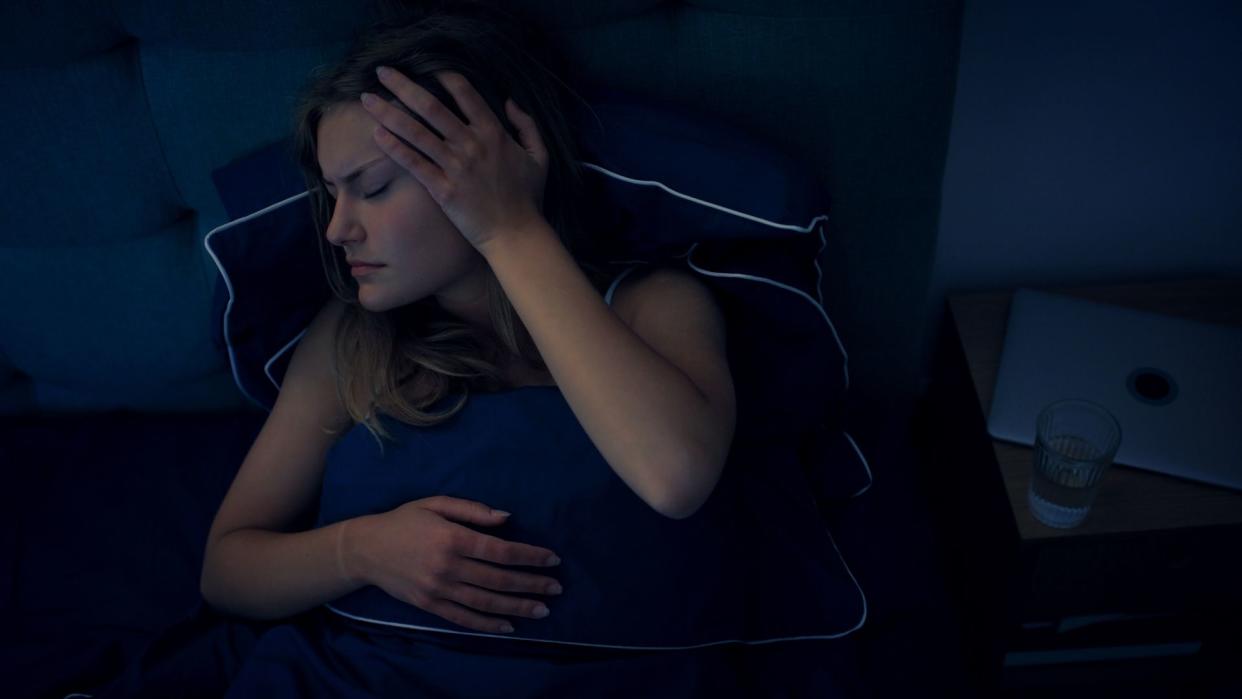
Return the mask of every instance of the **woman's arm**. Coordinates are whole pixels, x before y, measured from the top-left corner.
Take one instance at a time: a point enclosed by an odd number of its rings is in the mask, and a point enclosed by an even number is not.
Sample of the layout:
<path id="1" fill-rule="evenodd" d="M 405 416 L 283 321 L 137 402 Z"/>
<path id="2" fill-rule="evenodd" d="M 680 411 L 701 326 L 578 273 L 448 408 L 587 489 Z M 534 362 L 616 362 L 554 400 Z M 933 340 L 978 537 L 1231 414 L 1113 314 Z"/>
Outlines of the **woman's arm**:
<path id="1" fill-rule="evenodd" d="M 360 585 L 342 573 L 336 547 L 346 545 L 345 556 L 350 542 L 340 540 L 344 525 L 357 529 L 351 521 L 308 531 L 298 531 L 319 496 L 328 450 L 351 422 L 337 395 L 332 346 L 336 327 L 346 307 L 334 298 L 319 311 L 295 348 L 275 404 L 238 471 L 216 515 L 208 535 L 200 584 L 202 595 L 212 605 L 248 618 L 271 619 L 294 614 L 349 592 Z"/>
<path id="2" fill-rule="evenodd" d="M 367 584 L 356 571 L 355 533 L 366 523 L 360 522 L 372 514 L 302 532 L 288 533 L 255 529 L 240 529 L 221 536 L 209 549 L 201 584 L 202 596 L 212 607 L 243 617 L 268 620 L 291 616 L 355 591 Z"/>
<path id="3" fill-rule="evenodd" d="M 723 320 L 708 291 L 696 280 L 664 275 L 658 284 L 649 276 L 650 291 L 637 306 L 633 329 L 607 306 L 545 220 L 496 237 L 480 248 L 533 338 L 571 408 L 602 455 L 632 490 L 659 512 L 676 519 L 690 516 L 707 499 L 719 478 L 732 440 L 736 416 L 733 387 L 725 357 Z"/>

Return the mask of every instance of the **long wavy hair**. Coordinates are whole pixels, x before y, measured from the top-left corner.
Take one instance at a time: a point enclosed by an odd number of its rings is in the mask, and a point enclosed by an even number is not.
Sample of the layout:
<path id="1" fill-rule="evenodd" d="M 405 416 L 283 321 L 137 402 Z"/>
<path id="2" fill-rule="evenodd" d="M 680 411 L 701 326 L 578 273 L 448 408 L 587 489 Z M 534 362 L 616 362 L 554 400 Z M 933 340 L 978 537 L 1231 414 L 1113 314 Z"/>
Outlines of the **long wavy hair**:
<path id="1" fill-rule="evenodd" d="M 584 235 L 577 206 L 583 186 L 578 148 L 561 107 L 558 88 L 578 96 L 546 66 L 561 64 L 546 42 L 523 27 L 514 17 L 495 7 L 472 1 L 454 0 L 392 10 L 357 34 L 345 57 L 336 64 L 315 68 L 299 94 L 294 114 L 293 147 L 306 181 L 321 258 L 333 294 L 347 306 L 336 330 L 334 357 L 338 395 L 354 423 L 362 422 L 384 449 L 380 436 L 393 439 L 377 418 L 380 412 L 417 427 L 445 422 L 465 406 L 471 390 L 487 392 L 506 389 L 502 366 L 517 357 L 541 371 L 548 369 L 530 335 L 492 271 L 486 263 L 488 307 L 493 332 L 480 331 L 440 308 L 433 295 L 396 309 L 373 313 L 358 304 L 358 284 L 349 274 L 343 251 L 330 244 L 324 235 L 335 203 L 326 191 L 317 156 L 317 130 L 326 111 L 343 104 L 356 104 L 365 90 L 392 102 L 397 98 L 380 83 L 373 70 L 380 65 L 392 66 L 433 94 L 463 122 L 468 119 L 433 74 L 447 69 L 465 75 L 515 141 L 518 131 L 505 115 L 503 100 L 509 96 L 534 119 L 550 154 L 542 213 L 596 289 L 603 290 L 609 273 L 589 258 L 595 245 Z M 427 409 L 451 393 L 462 394 L 449 410 L 435 413 Z M 405 111 L 440 137 L 431 124 L 405 107 Z"/>

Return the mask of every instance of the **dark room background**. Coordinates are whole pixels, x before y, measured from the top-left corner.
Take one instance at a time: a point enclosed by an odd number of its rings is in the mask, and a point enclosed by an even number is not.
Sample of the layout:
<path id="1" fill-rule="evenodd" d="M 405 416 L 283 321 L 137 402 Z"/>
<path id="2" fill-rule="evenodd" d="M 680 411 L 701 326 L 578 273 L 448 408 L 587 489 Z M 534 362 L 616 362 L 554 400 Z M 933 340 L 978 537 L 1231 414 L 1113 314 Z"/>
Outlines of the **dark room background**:
<path id="1" fill-rule="evenodd" d="M 1023 286 L 1087 285 L 1209 277 L 1242 278 L 1242 2 L 1231 1 L 1057 2 L 975 1 L 965 7 L 957 90 L 945 176 L 937 256 L 928 303 L 929 342 L 938 331 L 946 289 L 983 290 Z"/>

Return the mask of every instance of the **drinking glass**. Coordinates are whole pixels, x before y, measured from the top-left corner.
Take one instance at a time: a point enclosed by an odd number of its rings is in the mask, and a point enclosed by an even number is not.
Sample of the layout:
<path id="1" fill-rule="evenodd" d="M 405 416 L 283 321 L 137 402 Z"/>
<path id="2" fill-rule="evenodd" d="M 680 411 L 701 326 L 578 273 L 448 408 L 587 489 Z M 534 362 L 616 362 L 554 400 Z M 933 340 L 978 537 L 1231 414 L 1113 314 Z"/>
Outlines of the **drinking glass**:
<path id="1" fill-rule="evenodd" d="M 1116 419 L 1104 408 L 1096 403 L 1079 399 L 1068 399 L 1055 402 L 1042 409 L 1037 419 L 1036 439 L 1032 479 L 1028 495 L 1030 510 L 1038 520 L 1051 527 L 1071 528 L 1080 525 L 1090 510 L 1104 475 L 1116 454 L 1121 440 L 1121 428 Z"/>

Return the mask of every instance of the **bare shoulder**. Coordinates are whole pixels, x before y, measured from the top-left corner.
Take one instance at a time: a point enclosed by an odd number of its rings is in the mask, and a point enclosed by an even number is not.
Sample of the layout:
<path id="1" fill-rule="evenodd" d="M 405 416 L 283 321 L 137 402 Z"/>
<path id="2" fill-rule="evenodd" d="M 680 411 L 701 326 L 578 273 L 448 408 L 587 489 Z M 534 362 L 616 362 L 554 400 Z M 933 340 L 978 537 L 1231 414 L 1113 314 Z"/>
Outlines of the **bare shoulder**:
<path id="1" fill-rule="evenodd" d="M 340 323 L 347 309 L 345 303 L 333 297 L 313 317 L 305 333 L 295 348 L 281 385 L 281 394 L 292 394 L 290 403 L 296 404 L 305 417 L 324 427 L 335 430 L 348 426 L 351 420 L 337 392 L 338 373 L 335 360 L 335 343 Z"/>
<path id="2" fill-rule="evenodd" d="M 623 278 L 614 291 L 612 306 L 617 313 L 633 329 L 640 317 L 658 313 L 660 309 L 704 312 L 714 315 L 719 314 L 719 307 L 710 289 L 694 275 L 680 268 L 652 266 L 638 269 Z"/>
<path id="3" fill-rule="evenodd" d="M 631 329 L 651 347 L 686 373 L 706 395 L 718 397 L 723 403 L 730 400 L 727 395 L 732 393 L 732 383 L 727 362 L 726 337 L 726 318 L 711 289 L 693 274 L 680 268 L 659 267 L 628 275 L 614 291 L 613 304 L 616 312 Z"/>

